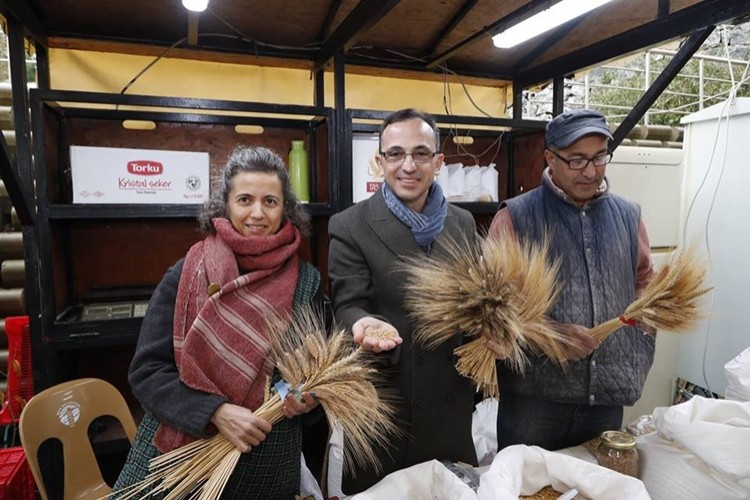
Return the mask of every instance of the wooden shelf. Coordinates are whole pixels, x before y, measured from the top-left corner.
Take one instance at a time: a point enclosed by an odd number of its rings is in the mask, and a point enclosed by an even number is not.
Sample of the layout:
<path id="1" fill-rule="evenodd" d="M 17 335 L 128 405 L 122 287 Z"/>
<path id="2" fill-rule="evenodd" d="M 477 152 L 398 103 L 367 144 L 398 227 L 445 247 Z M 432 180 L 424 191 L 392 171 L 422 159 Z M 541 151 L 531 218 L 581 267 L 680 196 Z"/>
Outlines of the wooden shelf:
<path id="1" fill-rule="evenodd" d="M 198 214 L 201 205 L 185 204 L 140 205 L 116 204 L 56 204 L 48 206 L 48 220 L 79 220 L 102 219 L 134 219 L 181 218 L 195 218 Z M 305 205 L 311 216 L 326 216 L 332 214 L 331 207 L 325 203 L 310 203 Z"/>
<path id="2" fill-rule="evenodd" d="M 72 205 L 55 204 L 49 206 L 48 217 L 51 220 L 101 219 L 142 218 L 193 218 L 197 216 L 200 205 L 183 205 L 179 204 L 171 205 L 152 205 L 100 204 Z"/>

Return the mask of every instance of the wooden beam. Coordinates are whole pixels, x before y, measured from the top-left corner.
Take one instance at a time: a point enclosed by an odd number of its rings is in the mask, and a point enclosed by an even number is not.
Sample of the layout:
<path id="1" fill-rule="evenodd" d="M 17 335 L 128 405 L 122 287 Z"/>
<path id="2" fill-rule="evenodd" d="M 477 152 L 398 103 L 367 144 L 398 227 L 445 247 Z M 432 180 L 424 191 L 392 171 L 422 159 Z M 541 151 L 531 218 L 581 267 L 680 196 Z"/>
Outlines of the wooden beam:
<path id="1" fill-rule="evenodd" d="M 330 5 L 328 11 L 319 31 L 317 39 L 323 41 L 326 39 L 331 28 L 333 22 L 340 6 L 342 0 L 333 0 Z"/>
<path id="2" fill-rule="evenodd" d="M 714 31 L 714 25 L 696 30 L 682 45 L 677 53 L 637 103 L 631 110 L 615 131 L 611 143 L 611 150 L 614 151 L 617 147 L 653 104 L 708 37 Z"/>
<path id="3" fill-rule="evenodd" d="M 535 66 L 515 76 L 525 85 L 530 86 L 548 80 L 556 75 L 565 75 L 590 66 L 681 36 L 703 27 L 718 24 L 750 13 L 750 3 L 746 0 L 703 0 L 703 1 L 670 14 L 667 18 L 651 21 L 627 32 L 608 37 L 595 44 L 567 53 L 556 59 Z"/>
<path id="4" fill-rule="evenodd" d="M 324 66 L 339 51 L 346 51 L 357 42 L 359 38 L 386 15 L 398 4 L 401 0 L 360 0 L 357 5 L 324 43 L 316 58 L 314 70 L 317 70 Z"/>
<path id="5" fill-rule="evenodd" d="M 176 47 L 169 51 L 168 57 L 173 58 L 205 61 L 223 63 L 281 67 L 292 69 L 299 69 L 312 70 L 312 62 L 308 59 L 294 59 L 278 57 L 267 55 L 256 55 L 245 52 L 222 52 L 215 50 Z M 157 56 L 164 51 L 165 46 L 121 42 L 106 40 L 96 40 L 56 37 L 49 37 L 49 48 L 80 50 L 134 55 Z"/>
<path id="6" fill-rule="evenodd" d="M 491 36 L 524 20 L 546 9 L 559 2 L 561 0 L 531 0 L 512 12 L 480 30 L 476 32 L 467 38 L 435 57 L 427 64 L 427 68 L 433 68 L 458 52 L 472 45 L 486 36 Z"/>
<path id="7" fill-rule="evenodd" d="M 514 64 L 512 72 L 517 73 L 526 69 L 531 65 L 543 54 L 551 47 L 555 46 L 558 43 L 572 30 L 586 18 L 584 17 L 579 17 L 553 30 L 551 34 L 545 37 L 543 41 L 537 45 L 534 49 L 520 59 Z"/>
<path id="8" fill-rule="evenodd" d="M 661 18 L 665 18 L 669 16 L 670 14 L 670 0 L 657 0 L 658 2 L 658 17 Z"/>
<path id="9" fill-rule="evenodd" d="M 459 8 L 456 12 L 453 17 L 445 26 L 434 40 L 430 44 L 430 54 L 434 56 L 439 46 L 464 18 L 476 4 L 479 0 L 466 0 Z"/>

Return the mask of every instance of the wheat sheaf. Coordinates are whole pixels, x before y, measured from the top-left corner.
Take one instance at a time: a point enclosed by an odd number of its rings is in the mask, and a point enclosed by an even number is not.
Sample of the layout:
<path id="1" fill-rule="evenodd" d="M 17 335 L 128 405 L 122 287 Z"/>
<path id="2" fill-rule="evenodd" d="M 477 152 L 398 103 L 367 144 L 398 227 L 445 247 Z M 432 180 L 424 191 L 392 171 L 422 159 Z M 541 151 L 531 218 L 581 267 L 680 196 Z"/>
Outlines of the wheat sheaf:
<path id="1" fill-rule="evenodd" d="M 429 348 L 446 342 L 460 332 L 473 340 L 453 350 L 458 358 L 456 368 L 462 374 L 472 379 L 485 396 L 497 397 L 499 393 L 496 369 L 497 352 L 513 370 L 523 373 L 529 355 L 545 355 L 558 364 L 565 366 L 564 336 L 553 329 L 545 315 L 557 296 L 556 274 L 559 266 L 548 262 L 548 244 L 546 239 L 542 244 L 521 243 L 510 234 L 480 236 L 476 241 L 457 241 L 443 236 L 430 256 L 408 259 L 403 268 L 408 277 L 405 291 L 406 306 L 415 325 L 415 339 Z M 495 352 L 486 346 L 491 340 Z"/>
<path id="2" fill-rule="evenodd" d="M 699 307 L 699 300 L 713 288 L 705 287 L 704 282 L 708 269 L 705 263 L 696 257 L 697 250 L 694 245 L 685 250 L 677 252 L 656 274 L 637 299 L 629 305 L 620 317 L 611 319 L 592 328 L 589 333 L 601 342 L 624 325 L 634 325 L 638 323 L 654 328 L 673 332 L 690 331 L 694 329 L 698 321 L 705 317 Z"/>
<path id="3" fill-rule="evenodd" d="M 380 381 L 371 356 L 353 345 L 349 332 L 336 326 L 328 336 L 322 312 L 308 306 L 295 313 L 291 319 L 269 318 L 267 331 L 271 346 L 271 355 L 285 382 L 299 392 L 314 392 L 323 408 L 330 423 L 336 422 L 342 426 L 346 437 L 344 467 L 353 474 L 358 467 L 380 469 L 375 447 L 387 448 L 391 436 L 399 433 L 394 422 L 395 400 L 385 392 L 376 388 Z M 242 453 L 220 433 L 211 438 L 199 440 L 152 459 L 147 478 L 121 492 L 119 499 L 140 498 L 162 495 L 168 500 L 188 498 L 207 499 L 219 498 Z M 283 418 L 283 402 L 278 393 L 269 394 L 265 403 L 254 412 L 274 425 Z"/>

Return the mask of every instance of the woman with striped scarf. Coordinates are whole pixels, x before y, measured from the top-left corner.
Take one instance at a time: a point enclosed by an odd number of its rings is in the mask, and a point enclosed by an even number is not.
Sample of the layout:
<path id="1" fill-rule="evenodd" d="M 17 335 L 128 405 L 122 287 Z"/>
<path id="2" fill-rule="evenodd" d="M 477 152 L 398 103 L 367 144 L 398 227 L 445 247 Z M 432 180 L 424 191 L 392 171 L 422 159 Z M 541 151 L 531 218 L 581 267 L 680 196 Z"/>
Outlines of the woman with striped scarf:
<path id="1" fill-rule="evenodd" d="M 273 426 L 252 412 L 262 404 L 268 378 L 274 376 L 264 318 L 271 314 L 286 315 L 297 307 L 323 298 L 318 270 L 297 256 L 303 233 L 309 230 L 309 217 L 290 189 L 290 181 L 283 160 L 273 151 L 260 147 L 239 147 L 232 152 L 211 197 L 199 215 L 200 226 L 207 236 L 190 248 L 186 256 L 168 270 L 150 301 L 129 373 L 130 385 L 146 412 L 125 465 L 114 489 L 115 493 L 145 478 L 151 458 L 219 431 L 243 453 L 221 498 L 292 498 L 299 492 L 301 436 L 300 418 L 294 418 L 319 406 L 311 394 L 303 393 L 300 401 L 291 395 L 285 400 L 285 420 Z"/>

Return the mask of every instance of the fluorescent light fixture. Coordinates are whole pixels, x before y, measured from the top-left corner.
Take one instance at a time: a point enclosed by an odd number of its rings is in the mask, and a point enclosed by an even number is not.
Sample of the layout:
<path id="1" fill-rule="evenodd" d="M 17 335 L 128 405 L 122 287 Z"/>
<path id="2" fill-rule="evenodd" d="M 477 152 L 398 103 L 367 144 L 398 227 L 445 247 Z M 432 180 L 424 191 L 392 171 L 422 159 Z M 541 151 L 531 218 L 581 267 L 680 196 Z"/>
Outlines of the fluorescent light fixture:
<path id="1" fill-rule="evenodd" d="M 510 48 L 593 10 L 611 1 L 612 0 L 563 0 L 498 34 L 492 37 L 494 45 L 499 48 Z"/>
<path id="2" fill-rule="evenodd" d="M 191 11 L 200 12 L 205 11 L 208 5 L 209 0 L 182 0 L 182 3 L 185 8 Z"/>

